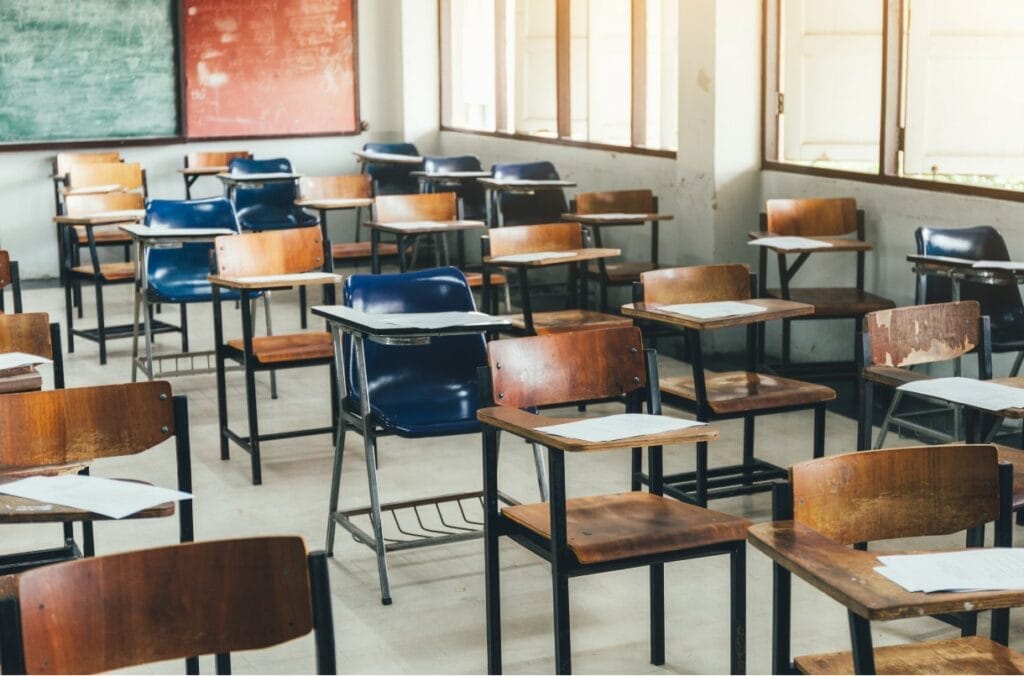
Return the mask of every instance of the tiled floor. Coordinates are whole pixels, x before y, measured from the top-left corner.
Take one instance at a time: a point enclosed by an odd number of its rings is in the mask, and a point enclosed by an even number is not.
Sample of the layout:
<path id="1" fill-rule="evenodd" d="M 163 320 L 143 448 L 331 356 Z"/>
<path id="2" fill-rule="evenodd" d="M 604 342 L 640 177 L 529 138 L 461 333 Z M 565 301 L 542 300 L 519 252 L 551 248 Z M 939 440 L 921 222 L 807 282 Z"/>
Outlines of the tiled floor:
<path id="1" fill-rule="evenodd" d="M 330 571 L 339 669 L 345 672 L 407 672 L 472 673 L 485 671 L 483 561 L 481 542 L 475 541 L 390 555 L 393 606 L 383 607 L 379 601 L 374 553 L 340 532 Z M 725 556 L 667 565 L 667 664 L 657 669 L 647 663 L 647 571 L 635 570 L 574 579 L 571 585 L 573 657 L 576 672 L 621 673 L 718 673 L 728 670 L 728 565 Z M 173 378 L 173 391 L 189 398 L 198 540 L 269 534 L 301 534 L 311 549 L 323 548 L 332 450 L 328 435 L 264 444 L 263 486 L 250 485 L 248 455 L 235 448 L 228 462 L 219 459 L 214 375 Z M 501 544 L 505 671 L 511 673 L 541 673 L 553 670 L 549 575 L 544 563 L 511 542 Z M 480 487 L 480 438 L 464 437 L 417 441 L 389 438 L 383 441 L 380 477 L 386 500 L 411 498 L 440 491 L 472 490 Z M 327 423 L 329 412 L 327 368 L 289 370 L 279 374 L 280 399 L 270 401 L 266 375 L 260 378 L 260 421 L 265 430 Z M 848 649 L 849 639 L 845 609 L 808 586 L 795 582 L 793 653 Z M 761 674 L 770 668 L 771 567 L 765 556 L 748 548 L 748 671 Z M 785 465 L 810 457 L 811 412 L 800 412 L 758 420 L 758 455 Z M 109 364 L 99 367 L 97 345 L 80 340 L 66 362 L 68 387 L 130 380 L 130 340 L 112 341 Z M 628 458 L 614 452 L 567 459 L 569 495 L 625 489 Z M 175 519 L 102 524 L 96 528 L 100 554 L 176 542 Z M 308 672 L 314 668 L 312 638 L 303 638 L 272 649 L 235 655 L 236 673 Z M 168 444 L 137 457 L 103 463 L 93 469 L 97 475 L 139 477 L 167 487 L 174 484 L 173 449 Z M 529 446 L 506 443 L 500 470 L 503 490 L 529 500 L 537 493 Z M 360 436 L 348 435 L 342 507 L 366 505 L 365 466 Z M 933 619 L 875 625 L 877 644 L 955 635 L 955 631 Z M 8 552 L 58 543 L 58 527 L 5 527 L 2 549 Z M 762 495 L 716 501 L 712 507 L 760 521 L 770 516 L 770 496 Z M 733 462 L 740 458 L 741 423 L 721 423 L 721 439 L 711 445 L 711 464 Z M 826 453 L 852 450 L 856 433 L 851 419 L 828 413 Z M 63 298 L 56 288 L 28 290 L 25 310 L 48 312 L 63 323 Z M 298 315 L 293 293 L 276 292 L 274 318 L 276 334 L 298 328 Z M 191 309 L 192 349 L 212 346 L 212 314 L 208 305 Z M 130 319 L 130 286 L 106 290 L 109 321 Z M 242 376 L 227 376 L 233 420 L 244 423 Z M 666 471 L 693 468 L 693 448 L 667 448 Z M 686 365 L 662 358 L 662 374 L 684 372 Z M 95 314 L 89 289 L 83 325 L 92 325 Z M 181 671 L 177 662 L 146 667 L 148 671 Z M 160 336 L 162 348 L 176 349 L 177 336 Z M 1021 636 L 1020 615 L 1015 614 L 1011 637 Z M 237 330 L 237 315 L 227 303 L 224 310 Z M 212 673 L 212 659 L 204 659 L 203 670 Z M 165 308 L 165 315 L 176 320 L 177 311 Z"/>

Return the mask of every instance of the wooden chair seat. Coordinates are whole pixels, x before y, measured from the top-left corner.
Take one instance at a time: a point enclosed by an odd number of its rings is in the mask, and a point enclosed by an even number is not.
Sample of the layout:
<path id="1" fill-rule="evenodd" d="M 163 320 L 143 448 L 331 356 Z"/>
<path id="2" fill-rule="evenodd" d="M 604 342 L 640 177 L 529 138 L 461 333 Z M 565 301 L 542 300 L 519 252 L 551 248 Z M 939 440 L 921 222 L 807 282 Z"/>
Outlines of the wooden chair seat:
<path id="1" fill-rule="evenodd" d="M 743 518 L 709 510 L 676 500 L 643 492 L 566 499 L 568 547 L 581 564 L 592 564 L 675 551 L 682 551 L 745 539 L 750 522 Z M 547 502 L 509 506 L 502 509 L 503 516 L 550 540 L 550 520 L 549 507 Z"/>
<path id="2" fill-rule="evenodd" d="M 572 309 L 568 310 L 533 313 L 534 328 L 537 335 L 592 329 L 632 327 L 632 319 L 586 310 Z M 522 331 L 527 329 L 522 315 L 512 315 L 507 317 L 510 321 L 513 328 Z"/>
<path id="3" fill-rule="evenodd" d="M 470 288 L 481 288 L 483 285 L 483 274 L 479 272 L 463 272 L 465 278 Z M 490 283 L 495 286 L 501 286 L 507 284 L 507 278 L 505 274 L 493 273 L 490 276 Z"/>
<path id="4" fill-rule="evenodd" d="M 327 332 L 314 332 L 310 333 L 291 334 L 271 336 L 258 336 L 253 338 L 253 350 L 256 360 L 263 364 L 325 359 L 333 357 L 334 353 L 331 334 Z M 243 338 L 228 340 L 228 345 L 240 352 L 244 351 Z"/>
<path id="5" fill-rule="evenodd" d="M 874 653 L 876 673 L 884 674 L 1024 674 L 1024 655 L 984 637 L 973 636 L 875 648 Z M 797 657 L 795 663 L 800 672 L 807 674 L 854 674 L 851 652 L 836 652 Z"/>
<path id="6" fill-rule="evenodd" d="M 835 391 L 829 387 L 813 383 L 752 372 L 739 371 L 714 374 L 706 373 L 705 381 L 709 407 L 717 414 L 724 415 L 782 407 L 799 406 L 831 401 L 836 398 Z M 697 400 L 692 376 L 660 379 L 660 391 L 693 401 Z"/>
<path id="7" fill-rule="evenodd" d="M 100 270 L 100 276 L 104 282 L 118 282 L 131 281 L 135 279 L 134 263 L 130 262 L 114 262 L 112 263 L 104 263 L 99 266 Z M 94 270 L 92 265 L 82 265 L 71 268 L 73 273 L 91 278 L 95 277 Z"/>
<path id="8" fill-rule="evenodd" d="M 998 460 L 1013 465 L 1013 495 L 1012 500 L 1013 508 L 1014 512 L 1024 509 L 1024 450 L 998 444 L 992 444 L 996 447 Z"/>
<path id="9" fill-rule="evenodd" d="M 98 245 L 131 244 L 132 240 L 130 234 L 115 228 L 94 228 L 94 239 Z M 78 244 L 82 246 L 88 245 L 88 240 L 87 229 L 83 226 L 75 226 L 74 228 Z"/>
<path id="10" fill-rule="evenodd" d="M 635 281 L 639 281 L 640 275 L 645 272 L 658 269 L 657 265 L 649 261 L 626 261 L 619 263 L 610 263 L 605 266 L 607 280 L 613 284 L 622 284 Z M 600 271 L 596 266 L 592 266 L 587 273 L 587 278 L 601 279 Z"/>
<path id="11" fill-rule="evenodd" d="M 0 494 L 0 524 L 29 523 L 51 523 L 55 521 L 88 521 L 109 520 L 109 517 L 83 510 L 4 494 Z M 175 503 L 167 502 L 133 514 L 130 518 L 152 518 L 170 516 L 175 513 Z"/>
<path id="12" fill-rule="evenodd" d="M 371 243 L 367 241 L 349 242 L 332 244 L 331 247 L 333 260 L 371 259 Z M 397 245 L 390 243 L 380 243 L 378 246 L 378 252 L 380 256 L 393 256 L 397 255 L 398 251 Z"/>
<path id="13" fill-rule="evenodd" d="M 895 304 L 892 300 L 854 288 L 832 287 L 797 287 L 789 289 L 789 300 L 815 305 L 814 317 L 853 317 L 876 311 L 894 308 Z M 779 298 L 783 297 L 780 289 L 767 289 L 768 297 Z"/>
<path id="14" fill-rule="evenodd" d="M 876 366 L 863 367 L 862 372 L 864 379 L 876 383 L 894 388 L 907 383 L 932 378 L 928 373 L 917 371 L 912 371 L 906 368 L 900 368 L 888 366 Z"/>

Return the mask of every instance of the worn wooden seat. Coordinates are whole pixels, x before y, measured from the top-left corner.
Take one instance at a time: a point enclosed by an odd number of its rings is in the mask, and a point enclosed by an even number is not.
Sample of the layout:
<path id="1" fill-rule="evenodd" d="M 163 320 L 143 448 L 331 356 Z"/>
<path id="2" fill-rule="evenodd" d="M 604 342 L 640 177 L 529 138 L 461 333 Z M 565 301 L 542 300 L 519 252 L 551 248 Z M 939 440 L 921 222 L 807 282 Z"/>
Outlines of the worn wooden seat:
<path id="1" fill-rule="evenodd" d="M 532 313 L 533 332 L 537 335 L 603 328 L 628 327 L 632 325 L 632 320 L 614 315 L 594 311 L 575 309 L 568 310 Z M 527 325 L 524 315 L 508 315 L 512 327 L 522 332 L 527 332 Z"/>
<path id="2" fill-rule="evenodd" d="M 641 261 L 631 261 L 620 263 L 608 263 L 605 267 L 606 273 L 609 283 L 616 284 L 621 284 L 632 283 L 639 280 L 639 275 L 645 272 L 660 268 L 657 264 Z"/>
<path id="3" fill-rule="evenodd" d="M 191 152 L 184 156 L 183 169 L 179 170 L 183 177 L 185 189 L 186 199 L 192 200 L 191 188 L 201 176 L 213 176 L 217 173 L 226 172 L 232 159 L 252 159 L 252 153 L 243 150 L 235 151 L 205 151 Z"/>
<path id="4" fill-rule="evenodd" d="M 991 378 L 990 333 L 988 319 L 981 317 L 978 301 L 903 307 L 869 313 L 865 318 L 861 365 L 861 409 L 859 413 L 858 448 L 881 448 L 889 429 L 895 423 L 927 438 L 942 442 L 954 440 L 952 436 L 943 431 L 931 429 L 912 419 L 898 414 L 904 391 L 894 389 L 892 400 L 883 420 L 878 438 L 872 444 L 873 404 L 876 385 L 895 389 L 905 383 L 929 378 L 929 374 L 909 369 L 914 366 L 952 361 L 976 350 L 980 379 Z"/>
<path id="5" fill-rule="evenodd" d="M 216 654 L 217 673 L 230 673 L 230 652 L 268 647 L 315 632 L 317 673 L 336 673 L 331 606 L 326 563 L 322 552 L 308 554 L 300 537 L 267 537 L 202 542 L 124 553 L 59 564 L 27 572 L 4 585 L 15 593 L 0 602 L 6 637 L 1 661 L 4 673 L 100 673 L 153 662 L 188 657 L 187 673 L 199 673 L 197 655 Z"/>
<path id="6" fill-rule="evenodd" d="M 704 383 L 708 405 L 715 413 L 724 415 L 791 406 L 803 406 L 832 401 L 837 397 L 833 388 L 808 382 L 753 372 L 739 371 L 710 374 L 706 374 Z M 660 384 L 661 391 L 696 402 L 697 396 L 692 375 L 674 378 L 663 378 Z"/>
<path id="7" fill-rule="evenodd" d="M 308 360 L 320 360 L 333 357 L 333 346 L 330 332 L 325 332 L 294 334 L 275 336 L 258 336 L 253 338 L 253 354 L 257 361 L 263 364 L 267 364 Z M 244 352 L 243 339 L 228 340 L 228 345 L 239 351 Z"/>
<path id="8" fill-rule="evenodd" d="M 134 280 L 134 263 L 130 262 L 115 262 L 113 263 L 103 263 L 98 266 L 90 265 L 73 266 L 70 271 L 78 275 L 101 279 L 106 282 L 124 282 Z"/>
<path id="9" fill-rule="evenodd" d="M 184 397 L 173 397 L 168 382 L 147 382 L 0 395 L 0 480 L 9 480 L 20 476 L 76 470 L 102 458 L 136 455 L 174 438 L 178 490 L 191 492 L 191 479 L 187 403 Z M 99 514 L 4 495 L 0 499 L 0 523 L 67 523 L 77 521 L 85 523 L 107 518 Z M 0 558 L 0 573 L 17 572 L 46 561 L 81 555 L 72 539 L 65 547 Z M 193 536 L 192 502 L 184 501 L 179 505 L 168 503 L 138 513 L 128 518 L 148 518 L 178 514 L 180 542 L 191 541 Z M 88 557 L 94 553 L 92 530 L 85 527 L 83 550 Z M 71 530 L 65 530 L 66 537 L 72 537 Z"/>
<path id="10" fill-rule="evenodd" d="M 854 319 L 854 343 L 858 344 L 863 316 L 867 313 L 894 307 L 893 300 L 865 291 L 865 256 L 870 247 L 865 242 L 865 228 L 864 213 L 852 198 L 829 198 L 825 199 L 769 199 L 760 217 L 760 232 L 753 235 L 790 236 L 828 239 L 833 247 L 797 253 L 795 262 L 789 263 L 786 251 L 777 250 L 780 289 L 768 289 L 768 247 L 759 246 L 759 296 L 789 299 L 814 305 L 813 315 L 782 321 L 782 373 L 788 373 L 790 366 L 791 325 L 793 321 L 823 319 Z M 819 263 L 832 262 L 832 256 L 848 253 L 856 254 L 855 278 L 852 285 L 823 287 L 793 287 L 791 283 L 797 272 L 813 253 L 818 253 Z M 805 369 L 826 372 L 856 373 L 856 363 L 844 361 L 836 363 L 806 364 Z M 765 341 L 762 333 L 759 349 L 762 362 Z M 851 237 L 855 238 L 849 246 L 844 245 Z"/>
<path id="11" fill-rule="evenodd" d="M 967 529 L 970 545 L 984 546 L 983 525 L 991 521 L 996 523 L 995 546 L 1009 547 L 1012 536 L 1011 512 L 1012 472 L 1008 466 L 999 464 L 994 446 L 957 444 L 855 452 L 799 463 L 790 468 L 790 482 L 779 485 L 773 495 L 773 521 L 752 526 L 747 537 L 751 545 L 773 559 L 774 595 L 772 673 L 790 673 L 791 578 L 794 574 L 847 607 L 853 652 L 817 655 L 797 659 L 796 666 L 809 673 L 1016 673 L 1024 657 L 1006 648 L 1009 631 L 1008 608 L 1024 605 L 1024 594 L 1019 590 L 968 592 L 911 592 L 877 572 L 877 553 L 849 546 L 874 541 L 951 534 Z M 873 649 L 870 622 L 929 616 L 945 617 L 966 612 L 959 622 L 965 638 Z M 974 612 L 992 610 L 991 641 L 970 637 L 976 626 Z"/>
<path id="12" fill-rule="evenodd" d="M 332 244 L 331 254 L 334 261 L 354 261 L 369 260 L 371 252 L 369 242 L 360 242 L 363 219 L 363 210 L 372 208 L 373 202 L 372 178 L 366 174 L 351 174 L 349 175 L 313 176 L 302 177 L 299 182 L 299 198 L 296 203 L 303 207 L 317 211 L 321 230 L 325 242 L 331 241 L 328 225 L 328 216 L 331 211 L 340 210 L 355 210 L 355 221 L 352 241 Z M 397 246 L 389 244 L 379 247 L 379 256 L 397 256 Z"/>
<path id="13" fill-rule="evenodd" d="M 463 272 L 463 274 L 466 279 L 468 285 L 473 289 L 482 288 L 483 284 L 483 273 L 479 272 Z M 492 274 L 490 277 L 490 284 L 497 286 L 503 286 L 507 284 L 507 277 L 502 274 Z"/>
<path id="14" fill-rule="evenodd" d="M 371 243 L 367 241 L 357 242 L 331 243 L 331 255 L 334 261 L 342 260 L 351 261 L 365 261 L 371 259 Z M 379 255 L 386 256 L 393 256 L 397 255 L 398 251 L 397 245 L 390 243 L 381 243 L 378 248 Z"/>
<path id="15" fill-rule="evenodd" d="M 488 369 L 482 377 L 482 401 L 476 417 L 483 424 L 485 541 L 488 673 L 501 673 L 500 582 L 499 537 L 504 534 L 550 562 L 554 595 L 555 673 L 571 672 L 568 582 L 570 577 L 634 567 L 650 567 L 651 631 L 651 663 L 665 662 L 664 628 L 664 562 L 729 553 L 731 576 L 731 605 L 730 668 L 733 673 L 745 673 L 745 623 L 744 538 L 748 520 L 673 500 L 662 495 L 662 446 L 692 443 L 704 445 L 718 433 L 707 425 L 604 441 L 593 441 L 557 436 L 537 429 L 561 421 L 526 411 L 575 403 L 626 399 L 628 412 L 660 414 L 660 402 L 649 389 L 658 380 L 654 351 L 645 351 L 639 329 L 627 327 L 492 341 L 488 347 Z M 630 493 L 566 498 L 565 454 L 631 450 L 634 475 L 640 468 L 645 447 L 651 472 L 650 492 L 642 492 L 636 480 Z M 548 448 L 548 500 L 531 504 L 513 504 L 498 511 L 498 430 Z"/>

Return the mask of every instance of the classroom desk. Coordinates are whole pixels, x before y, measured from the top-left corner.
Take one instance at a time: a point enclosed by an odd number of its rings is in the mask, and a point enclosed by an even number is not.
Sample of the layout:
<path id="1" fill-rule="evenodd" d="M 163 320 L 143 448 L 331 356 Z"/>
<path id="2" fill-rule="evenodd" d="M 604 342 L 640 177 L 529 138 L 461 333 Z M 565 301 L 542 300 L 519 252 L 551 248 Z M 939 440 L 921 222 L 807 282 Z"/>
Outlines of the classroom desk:
<path id="1" fill-rule="evenodd" d="M 470 183 L 479 179 L 489 178 L 491 175 L 490 171 L 449 171 L 439 172 L 413 171 L 409 174 L 418 178 L 422 187 L 427 188 L 421 192 L 435 192 L 435 187 L 442 186 L 456 187 L 466 183 Z"/>
<path id="2" fill-rule="evenodd" d="M 364 170 L 367 164 L 376 164 L 390 166 L 411 166 L 423 164 L 424 159 L 422 156 L 414 155 L 408 155 L 393 153 L 384 153 L 361 150 L 353 150 L 353 154 L 362 165 Z"/>
<path id="3" fill-rule="evenodd" d="M 1024 605 L 1024 591 L 943 592 L 935 593 L 910 592 L 875 571 L 880 553 L 888 555 L 914 552 L 862 551 L 838 544 L 799 522 L 782 520 L 752 525 L 748 532 L 748 542 L 780 566 L 847 607 L 852 616 L 861 619 L 865 628 L 853 642 L 862 673 L 907 673 L 946 673 L 956 664 L 966 673 L 1019 673 L 1024 664 L 1008 650 L 976 637 L 943 641 L 949 648 L 943 652 L 930 642 L 873 649 L 868 622 L 1017 607 Z M 854 665 L 850 653 L 830 653 L 797 658 L 798 666 L 810 673 L 852 673 Z M 789 632 L 774 636 L 776 669 L 789 662 Z M 912 668 L 917 660 L 939 671 L 897 671 Z M 951 645 L 962 642 L 958 650 Z"/>
<path id="4" fill-rule="evenodd" d="M 336 305 L 312 307 L 313 314 L 324 318 L 330 326 L 333 344 L 340 414 L 337 419 L 334 468 L 340 467 L 345 427 L 352 427 L 362 435 L 369 486 L 370 507 L 336 511 L 338 495 L 332 492 L 328 519 L 350 532 L 355 540 L 376 551 L 382 599 L 385 604 L 391 603 L 386 556 L 388 552 L 482 537 L 481 525 L 464 518 L 443 530 L 435 529 L 433 533 L 406 533 L 406 538 L 385 538 L 382 525 L 382 515 L 390 513 L 398 524 L 397 513 L 402 510 L 416 510 L 422 506 L 434 506 L 440 514 L 440 505 L 456 503 L 458 511 L 463 514 L 463 501 L 479 501 L 483 491 L 449 494 L 396 503 L 382 504 L 377 473 L 377 458 L 373 435 L 366 433 L 367 421 L 371 421 L 371 392 L 366 371 L 365 340 L 391 345 L 423 345 L 438 337 L 481 333 L 507 327 L 509 323 L 507 319 L 476 313 L 456 313 L 466 317 L 474 316 L 472 326 L 455 324 L 430 328 L 401 327 L 383 324 L 375 315 Z M 356 370 L 352 375 L 360 393 L 358 411 L 352 411 L 346 395 L 346 367 L 342 334 L 350 335 Z M 373 534 L 367 533 L 355 520 L 368 515 Z M 514 502 L 502 496 L 510 505 Z"/>
<path id="5" fill-rule="evenodd" d="M 791 290 L 788 284 L 812 253 L 855 253 L 859 255 L 872 250 L 872 244 L 861 240 L 838 237 L 802 237 L 806 239 L 827 243 L 831 246 L 824 248 L 778 248 L 770 246 L 759 246 L 759 266 L 758 273 L 759 297 L 769 297 L 767 285 L 767 257 L 769 249 L 777 254 L 780 285 L 778 292 L 783 298 L 800 301 L 804 300 L 800 289 Z M 749 232 L 750 241 L 777 235 L 762 231 Z M 797 254 L 797 259 L 790 266 L 786 258 L 786 254 Z M 857 279 L 857 288 L 863 287 L 863 279 Z"/>
<path id="6" fill-rule="evenodd" d="M 913 270 L 916 275 L 929 274 L 946 277 L 951 280 L 952 300 L 960 301 L 961 283 L 965 281 L 982 284 L 1001 285 L 1024 284 L 1024 263 L 1006 262 L 999 265 L 985 265 L 975 266 L 982 261 L 952 257 L 911 254 L 907 254 L 907 261 L 913 264 Z"/>
<path id="7" fill-rule="evenodd" d="M 810 304 L 771 298 L 755 298 L 740 302 L 762 307 L 765 311 L 751 314 L 704 319 L 663 311 L 660 304 L 639 302 L 623 305 L 620 312 L 625 316 L 684 330 L 691 354 L 692 376 L 661 379 L 660 388 L 665 402 L 693 412 L 698 420 L 705 421 L 740 418 L 753 429 L 753 416 L 800 410 L 815 406 L 816 428 L 814 443 L 816 458 L 824 449 L 824 402 L 835 397 L 834 391 L 823 386 L 757 372 L 757 330 L 764 322 L 810 315 L 815 310 Z M 704 506 L 708 499 L 760 492 L 770 490 L 772 481 L 789 476 L 786 469 L 754 456 L 752 444 L 744 449 L 744 461 L 740 464 L 708 468 L 706 447 L 698 447 L 697 471 L 665 476 L 665 493 Z M 701 346 L 701 332 L 737 326 L 747 326 L 747 370 L 721 373 L 709 373 L 705 371 Z"/>
<path id="8" fill-rule="evenodd" d="M 225 172 L 214 174 L 225 185 L 225 196 L 231 201 L 235 191 L 239 186 L 257 188 L 272 184 L 279 183 L 297 182 L 302 176 L 301 174 L 281 172 L 244 174 L 233 174 Z"/>
<path id="9" fill-rule="evenodd" d="M 191 200 L 191 188 L 200 177 L 207 176 L 215 176 L 219 174 L 228 172 L 228 166 L 218 166 L 186 167 L 177 169 L 178 173 L 182 174 L 185 187 L 186 199 Z"/>
<path id="10" fill-rule="evenodd" d="M 164 377 L 214 372 L 215 368 L 210 364 L 210 357 L 214 356 L 215 351 L 190 352 L 188 348 L 187 326 L 178 327 L 153 320 L 146 309 L 144 298 L 148 288 L 148 272 L 146 264 L 146 252 L 151 248 L 176 248 L 188 242 L 211 242 L 218 236 L 236 234 L 233 230 L 222 228 L 157 228 L 137 224 L 121 226 L 121 230 L 130 236 L 135 248 L 134 320 L 132 336 L 132 382 L 136 382 L 139 369 L 152 381 L 155 376 Z M 181 353 L 154 356 L 152 352 L 152 340 L 153 330 L 156 325 L 170 326 L 172 330 L 180 330 L 182 334 L 182 349 Z M 145 340 L 145 357 L 140 359 L 138 346 L 140 311 L 142 315 Z M 163 369 L 164 361 L 173 361 L 173 369 Z M 206 365 L 198 368 L 196 359 L 205 359 Z M 188 359 L 188 368 L 180 368 L 179 362 Z M 154 374 L 154 361 L 159 365 L 159 372 Z"/>
<path id="11" fill-rule="evenodd" d="M 483 267 L 483 308 L 493 308 L 491 294 L 491 277 L 493 268 L 510 268 L 516 271 L 523 314 L 509 317 L 513 328 L 528 335 L 536 335 L 535 318 L 530 298 L 528 274 L 529 270 L 560 265 L 572 265 L 572 274 L 570 279 L 569 300 L 567 310 L 539 313 L 544 322 L 543 326 L 549 331 L 566 330 L 570 327 L 578 327 L 582 324 L 598 322 L 606 318 L 604 314 L 583 309 L 579 269 L 580 263 L 618 256 L 622 250 L 615 248 L 585 248 L 568 251 L 556 251 L 552 257 L 535 260 L 509 260 L 509 256 L 484 256 L 482 261 Z M 595 324 L 593 328 L 599 328 L 599 324 Z"/>
<path id="12" fill-rule="evenodd" d="M 503 192 L 522 194 L 533 194 L 539 191 L 548 190 L 560 190 L 567 188 L 576 187 L 576 183 L 572 181 L 551 179 L 547 180 L 521 179 L 507 179 L 481 178 L 477 181 L 484 186 L 486 194 L 485 201 L 487 212 L 487 222 L 489 227 L 499 227 L 503 224 L 497 206 L 498 195 Z"/>
<path id="13" fill-rule="evenodd" d="M 327 214 L 332 211 L 359 210 L 363 208 L 372 206 L 374 202 L 373 198 L 315 198 L 311 199 L 298 199 L 293 203 L 299 207 L 317 211 L 323 241 L 325 261 L 331 261 L 332 266 L 335 258 L 351 257 L 345 255 L 345 244 L 331 244 L 327 226 Z M 360 224 L 356 222 L 356 232 L 358 233 Z M 356 239 L 358 243 L 358 234 Z"/>
<path id="14" fill-rule="evenodd" d="M 389 233 L 395 236 L 398 253 L 400 271 L 405 272 L 407 267 L 405 257 L 406 238 L 421 235 L 434 235 L 443 237 L 449 232 L 461 233 L 467 230 L 483 229 L 487 226 L 483 221 L 471 220 L 455 220 L 451 221 L 426 221 L 381 223 L 369 220 L 362 225 L 371 230 L 371 270 L 373 274 L 380 274 L 380 233 Z M 464 247 L 460 247 L 459 268 L 465 265 Z M 440 252 L 435 248 L 438 267 L 442 264 L 440 260 Z M 443 238 L 444 247 L 446 263 L 448 257 L 446 243 Z"/>
<path id="15" fill-rule="evenodd" d="M 329 302 L 334 299 L 334 284 L 341 281 L 341 276 L 330 272 L 310 272 L 253 277 L 210 275 L 213 298 L 219 432 L 222 459 L 228 459 L 228 442 L 234 442 L 250 454 L 253 484 L 261 484 L 260 442 L 335 432 L 334 427 L 330 426 L 260 434 L 256 406 L 255 373 L 260 371 L 333 364 L 333 356 L 323 351 L 327 338 L 321 331 L 256 337 L 250 302 L 260 292 L 297 286 L 323 285 Z M 228 359 L 241 364 L 245 370 L 248 435 L 241 435 L 232 430 L 228 423 L 226 365 Z M 235 289 L 240 295 L 242 338 L 231 340 L 224 339 L 221 289 Z M 337 419 L 335 382 L 332 377 L 332 422 Z"/>

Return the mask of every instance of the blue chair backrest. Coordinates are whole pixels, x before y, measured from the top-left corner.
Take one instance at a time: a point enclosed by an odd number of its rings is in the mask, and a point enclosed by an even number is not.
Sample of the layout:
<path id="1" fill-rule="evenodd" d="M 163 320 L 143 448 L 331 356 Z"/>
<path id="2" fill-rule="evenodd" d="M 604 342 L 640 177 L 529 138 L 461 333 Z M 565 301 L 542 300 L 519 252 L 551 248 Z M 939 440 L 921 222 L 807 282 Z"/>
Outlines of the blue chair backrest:
<path id="1" fill-rule="evenodd" d="M 317 223 L 316 218 L 304 212 L 293 204 L 298 194 L 297 184 L 293 182 L 268 183 L 259 187 L 238 186 L 233 192 L 233 201 L 241 228 L 249 230 L 268 230 L 310 226 Z M 289 173 L 293 171 L 290 161 L 285 158 L 257 159 L 234 158 L 229 163 L 229 173 L 239 175 L 271 173 Z"/>
<path id="2" fill-rule="evenodd" d="M 383 165 L 376 165 L 372 163 L 367 163 L 366 168 L 373 181 L 375 195 L 406 194 L 415 194 L 419 192 L 419 183 L 417 178 L 409 174 L 421 167 L 414 165 L 405 166 Z M 370 152 L 418 156 L 419 152 L 414 144 L 408 143 L 389 143 L 372 142 L 364 144 L 363 149 Z"/>
<path id="3" fill-rule="evenodd" d="M 1004 238 L 993 226 L 984 225 L 964 228 L 949 228 L 919 227 L 915 232 L 918 254 L 944 256 L 976 260 L 988 260 L 1007 261 L 1011 260 Z M 990 316 L 994 330 L 1007 323 L 1024 319 L 1024 308 L 1017 285 L 990 285 L 962 281 L 960 288 L 961 300 L 978 300 L 982 314 Z M 921 275 L 916 295 L 918 305 L 952 301 L 952 290 L 949 278 L 932 275 Z"/>
<path id="4" fill-rule="evenodd" d="M 179 248 L 160 249 L 148 248 L 146 261 L 148 281 L 151 287 L 164 297 L 178 296 L 183 280 L 206 280 L 210 269 L 209 254 L 213 246 L 212 242 L 186 243 Z M 147 203 L 144 224 L 150 227 L 171 228 L 226 228 L 238 233 L 239 228 L 234 209 L 231 203 L 223 197 L 195 200 L 151 200 Z"/>
<path id="5" fill-rule="evenodd" d="M 526 225 L 561 221 L 561 215 L 569 210 L 563 190 L 539 190 L 531 195 L 508 193 L 499 193 L 498 208 L 501 212 L 503 225 Z M 491 171 L 495 179 L 513 179 L 558 180 L 560 176 L 552 163 L 544 161 L 530 163 L 494 164 Z"/>
<path id="6" fill-rule="evenodd" d="M 455 191 L 462 201 L 464 219 L 486 219 L 485 193 L 482 185 L 475 181 L 461 182 L 456 189 L 441 188 L 437 191 Z M 424 158 L 424 172 L 435 172 L 482 171 L 482 166 L 478 157 L 474 155 L 464 155 L 460 156 L 440 157 L 428 156 Z"/>
<path id="7" fill-rule="evenodd" d="M 481 334 L 438 338 L 425 345 L 390 346 L 364 341 L 368 381 L 373 395 L 371 402 L 375 408 L 387 409 L 393 403 L 377 394 L 383 390 L 394 392 L 403 390 L 406 385 L 433 392 L 433 396 L 419 397 L 418 407 L 427 409 L 445 399 L 450 399 L 453 391 L 460 391 L 465 400 L 459 408 L 465 412 L 467 419 L 475 420 L 475 412 L 479 404 L 476 369 L 487 364 L 485 340 Z M 446 267 L 399 274 L 359 274 L 348 276 L 343 285 L 343 304 L 369 313 L 394 313 L 460 311 L 472 311 L 476 309 L 474 300 L 464 276 L 455 267 Z M 358 387 L 352 377 L 355 372 L 355 359 L 350 343 L 347 339 L 343 348 L 346 366 L 346 395 L 359 398 Z"/>

